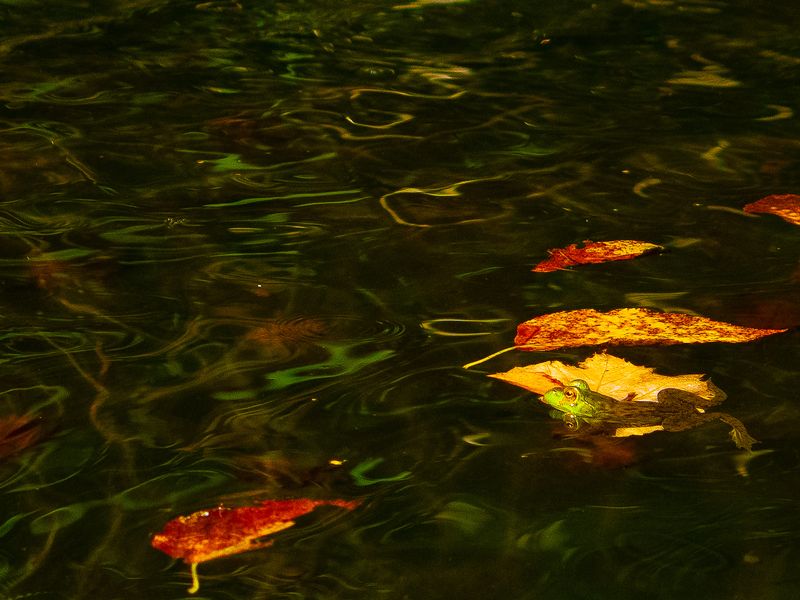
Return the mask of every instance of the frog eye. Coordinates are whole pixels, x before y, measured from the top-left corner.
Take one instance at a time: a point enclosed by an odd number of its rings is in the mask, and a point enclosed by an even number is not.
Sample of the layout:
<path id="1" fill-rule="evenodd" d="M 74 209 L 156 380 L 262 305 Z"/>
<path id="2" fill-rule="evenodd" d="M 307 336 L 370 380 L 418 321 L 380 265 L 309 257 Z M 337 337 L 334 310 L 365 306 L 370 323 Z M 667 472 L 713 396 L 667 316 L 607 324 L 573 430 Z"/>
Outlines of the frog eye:
<path id="1" fill-rule="evenodd" d="M 576 406 L 576 400 L 578 396 L 578 392 L 575 387 L 565 387 L 563 392 L 564 396 L 569 402 L 570 406 Z"/>

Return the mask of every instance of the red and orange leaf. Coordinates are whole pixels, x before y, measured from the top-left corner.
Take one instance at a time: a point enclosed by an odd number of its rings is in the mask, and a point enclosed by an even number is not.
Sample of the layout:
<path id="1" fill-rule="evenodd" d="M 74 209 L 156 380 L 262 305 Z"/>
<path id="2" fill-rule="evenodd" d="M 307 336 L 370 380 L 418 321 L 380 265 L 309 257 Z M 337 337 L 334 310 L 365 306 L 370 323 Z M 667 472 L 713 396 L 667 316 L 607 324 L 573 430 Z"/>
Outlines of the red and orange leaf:
<path id="1" fill-rule="evenodd" d="M 602 312 L 591 309 L 564 311 L 542 315 L 518 325 L 515 344 L 518 349 L 532 351 L 543 351 L 569 347 L 600 345 L 668 345 L 684 343 L 702 343 L 717 342 L 738 343 L 756 340 L 769 335 L 786 331 L 786 329 L 758 329 L 739 326 L 702 317 L 679 313 L 669 313 L 640 308 L 628 308 Z"/>
<path id="2" fill-rule="evenodd" d="M 746 213 L 767 213 L 777 215 L 786 221 L 795 225 L 800 225 L 800 195 L 790 194 L 784 194 L 780 195 L 771 195 L 763 198 L 755 202 L 747 204 L 743 209 Z"/>
<path id="3" fill-rule="evenodd" d="M 258 539 L 295 525 L 293 519 L 310 512 L 320 505 L 332 505 L 352 510 L 359 504 L 355 501 L 337 500 L 326 500 L 292 499 L 288 500 L 266 500 L 257 506 L 233 508 L 218 507 L 175 518 L 167 523 L 162 532 L 154 535 L 151 541 L 153 547 L 175 558 L 180 558 L 190 565 L 267 546 Z"/>
<path id="4" fill-rule="evenodd" d="M 564 269 L 577 265 L 592 264 L 631 259 L 647 253 L 663 250 L 663 247 L 651 243 L 633 240 L 620 240 L 597 242 L 585 240 L 583 248 L 574 243 L 564 248 L 548 249 L 549 258 L 541 262 L 533 268 L 533 272 L 550 272 Z"/>

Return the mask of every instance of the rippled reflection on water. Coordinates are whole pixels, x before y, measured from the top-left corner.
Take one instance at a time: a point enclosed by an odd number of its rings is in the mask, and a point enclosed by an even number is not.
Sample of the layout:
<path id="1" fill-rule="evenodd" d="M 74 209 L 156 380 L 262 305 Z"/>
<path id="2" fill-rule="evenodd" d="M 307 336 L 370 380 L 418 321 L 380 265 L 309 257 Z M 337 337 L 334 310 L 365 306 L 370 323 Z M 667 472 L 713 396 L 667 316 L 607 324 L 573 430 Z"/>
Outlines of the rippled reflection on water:
<path id="1" fill-rule="evenodd" d="M 727 405 L 763 443 L 750 458 L 737 455 L 715 427 L 615 444 L 566 438 L 532 398 L 459 366 L 511 344 L 515 324 L 536 314 L 568 308 L 639 306 L 686 311 L 757 327 L 793 327 L 800 321 L 798 230 L 774 217 L 742 214 L 745 202 L 798 189 L 797 55 L 791 3 L 628 1 L 572 4 L 502 1 L 182 3 L 130 0 L 53 6 L 34 1 L 4 5 L 2 21 L 0 99 L 0 280 L 4 286 L 0 408 L 7 437 L 0 443 L 0 594 L 12 598 L 183 598 L 188 573 L 149 547 L 149 537 L 171 517 L 221 503 L 234 506 L 270 497 L 360 498 L 364 505 L 351 515 L 324 511 L 279 536 L 273 548 L 201 564 L 202 594 L 223 598 L 674 598 L 794 598 L 798 551 L 792 475 L 798 470 L 796 333 L 738 347 L 637 348 L 619 352 L 667 373 L 706 372 L 729 394 Z M 547 249 L 585 240 L 629 237 L 664 244 L 670 252 L 649 259 L 544 275 L 529 272 Z M 492 371 L 543 358 L 510 353 L 485 366 Z M 580 351 L 547 355 L 575 362 L 586 355 Z"/>

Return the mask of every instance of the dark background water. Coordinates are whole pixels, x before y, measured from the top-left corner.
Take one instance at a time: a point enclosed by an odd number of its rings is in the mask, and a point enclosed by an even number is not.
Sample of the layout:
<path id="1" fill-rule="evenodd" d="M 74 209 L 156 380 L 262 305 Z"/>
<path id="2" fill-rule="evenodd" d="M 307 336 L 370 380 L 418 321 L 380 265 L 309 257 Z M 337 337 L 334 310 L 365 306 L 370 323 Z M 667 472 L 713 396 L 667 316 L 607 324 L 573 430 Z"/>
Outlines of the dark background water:
<path id="1" fill-rule="evenodd" d="M 0 576 L 3 598 L 175 598 L 187 596 L 188 570 L 150 547 L 149 537 L 175 516 L 218 505 L 248 505 L 265 498 L 358 498 L 363 505 L 353 513 L 323 509 L 278 536 L 273 547 L 202 564 L 200 597 L 219 598 L 796 598 L 799 591 L 797 332 L 749 344 L 627 348 L 614 353 L 667 374 L 706 373 L 729 395 L 724 409 L 740 417 L 761 443 L 749 458 L 735 450 L 721 425 L 615 443 L 565 438 L 535 398 L 484 374 L 555 358 L 576 363 L 592 352 L 510 353 L 466 372 L 461 365 L 511 344 L 516 324 L 538 314 L 564 309 L 642 307 L 689 312 L 753 327 L 792 327 L 800 323 L 800 230 L 776 217 L 745 215 L 741 206 L 768 194 L 800 189 L 800 48 L 796 2 L 680 1 L 267 2 L 130 0 L 126 2 L 0 2 L 1 414 L 34 416 L 27 435 L 0 445 Z M 639 238 L 667 246 L 665 255 L 548 274 L 529 272 L 550 248 L 590 239 Z"/>

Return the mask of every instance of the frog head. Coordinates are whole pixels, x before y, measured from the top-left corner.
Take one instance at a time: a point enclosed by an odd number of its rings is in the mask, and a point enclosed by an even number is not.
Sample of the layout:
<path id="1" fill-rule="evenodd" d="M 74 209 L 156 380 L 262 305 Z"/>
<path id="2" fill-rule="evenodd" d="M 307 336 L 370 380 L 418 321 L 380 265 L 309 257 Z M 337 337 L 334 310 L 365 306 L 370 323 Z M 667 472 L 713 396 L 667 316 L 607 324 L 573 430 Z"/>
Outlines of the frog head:
<path id="1" fill-rule="evenodd" d="M 591 391 L 587 383 L 583 380 L 578 379 L 570 382 L 567 386 L 553 388 L 545 393 L 542 397 L 543 401 L 554 408 L 566 414 L 582 417 L 592 417 L 595 413 L 595 407 L 592 402 Z"/>

